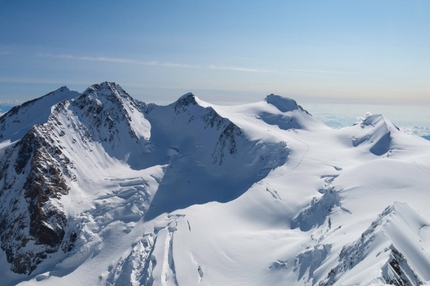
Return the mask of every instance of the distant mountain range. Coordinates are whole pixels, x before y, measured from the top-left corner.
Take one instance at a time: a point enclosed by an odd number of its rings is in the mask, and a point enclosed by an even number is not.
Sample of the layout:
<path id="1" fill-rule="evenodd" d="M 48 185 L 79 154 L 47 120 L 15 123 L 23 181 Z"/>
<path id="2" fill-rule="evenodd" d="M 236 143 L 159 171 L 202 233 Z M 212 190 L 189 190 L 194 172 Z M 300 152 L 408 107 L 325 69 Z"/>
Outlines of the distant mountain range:
<path id="1" fill-rule="evenodd" d="M 292 99 L 272 94 L 259 102 L 237 106 L 218 106 L 203 101 L 190 92 L 167 106 L 145 103 L 135 99 L 114 82 L 104 82 L 90 87 L 80 94 L 65 87 L 11 109 L 0 118 L 0 260 L 2 285 L 387 285 L 420 285 L 430 283 L 430 209 L 427 204 L 430 194 L 430 142 L 402 132 L 383 115 L 369 115 L 353 126 L 335 130 L 318 121 Z"/>

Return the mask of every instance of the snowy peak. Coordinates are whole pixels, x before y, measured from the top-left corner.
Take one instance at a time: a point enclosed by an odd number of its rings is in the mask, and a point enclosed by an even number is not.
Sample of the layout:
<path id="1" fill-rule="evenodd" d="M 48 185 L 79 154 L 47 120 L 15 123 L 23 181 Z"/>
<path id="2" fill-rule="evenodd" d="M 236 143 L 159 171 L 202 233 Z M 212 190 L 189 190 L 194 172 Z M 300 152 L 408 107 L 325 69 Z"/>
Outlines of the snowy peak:
<path id="1" fill-rule="evenodd" d="M 83 181 L 97 179 L 97 175 L 113 161 L 112 157 L 124 161 L 128 152 L 143 149 L 141 143 L 149 133 L 150 125 L 144 118 L 142 110 L 144 105 L 134 100 L 118 85 L 111 83 L 103 83 L 89 88 L 78 98 L 74 97 L 58 102 L 59 98 L 64 99 L 63 93 L 70 93 L 67 89 L 63 88 L 36 101 L 23 105 L 25 109 L 18 109 L 25 114 L 36 114 L 39 106 L 46 111 L 41 124 L 34 124 L 29 131 L 19 125 L 25 135 L 17 143 L 6 148 L 0 162 L 0 200 L 2 204 L 0 211 L 0 235 L 1 245 L 13 272 L 30 275 L 51 253 L 68 252 L 73 248 L 73 242 L 76 238 L 76 232 L 66 213 L 71 211 L 63 206 L 62 197 L 69 194 L 71 182 L 78 184 Z M 91 165 L 94 173 L 83 174 Z M 38 121 L 30 116 L 29 124 Z M 88 187 L 85 182 L 82 187 L 88 192 Z"/>
<path id="2" fill-rule="evenodd" d="M 413 209 L 408 204 L 395 202 L 392 206 L 387 207 L 361 236 L 358 240 L 344 247 L 339 256 L 339 264 L 331 270 L 322 285 L 331 285 L 335 283 L 341 285 L 348 284 L 349 279 L 359 280 L 361 285 L 368 285 L 372 283 L 378 283 L 400 285 L 419 285 L 430 279 L 430 249 L 427 236 L 430 230 L 430 224 Z M 381 276 L 374 276 L 379 272 Z"/>
<path id="3" fill-rule="evenodd" d="M 64 122 L 71 120 L 80 128 L 85 129 L 90 136 L 89 141 L 100 142 L 111 156 L 122 159 L 128 151 L 124 148 L 134 149 L 141 140 L 147 140 L 150 136 L 150 124 L 145 118 L 143 113 L 146 107 L 144 103 L 135 100 L 130 96 L 118 85 L 114 83 L 105 82 L 101 84 L 96 84 L 90 87 L 78 98 L 70 102 L 70 105 L 59 107 L 56 111 L 62 113 Z"/>
<path id="4" fill-rule="evenodd" d="M 134 101 L 129 94 L 124 91 L 121 86 L 113 82 L 105 82 L 93 85 L 88 88 L 83 92 L 83 96 L 88 96 L 101 99 L 105 98 L 106 100 L 114 102 L 115 101 L 123 102 L 126 101 Z"/>
<path id="5" fill-rule="evenodd" d="M 117 109 L 112 111 L 116 111 L 120 113 L 125 109 L 126 116 L 130 119 L 129 113 L 134 111 L 135 109 L 141 113 L 146 106 L 145 104 L 134 99 L 117 84 L 112 82 L 104 82 L 100 84 L 95 84 L 86 89 L 79 98 L 75 102 L 81 109 L 85 109 L 85 104 L 89 104 L 93 107 L 96 107 L 96 110 L 93 110 L 97 113 L 101 112 L 101 108 L 107 107 Z M 92 108 L 87 112 L 93 112 Z"/>
<path id="6" fill-rule="evenodd" d="M 270 94 L 264 99 L 263 104 L 257 114 L 257 116 L 267 124 L 272 125 L 276 125 L 283 130 L 300 129 L 309 130 L 317 128 L 323 128 L 323 124 L 315 120 L 309 113 L 296 103 L 296 101 L 287 97 L 283 97 L 278 95 Z"/>
<path id="7" fill-rule="evenodd" d="M 303 110 L 301 106 L 298 105 L 296 101 L 287 97 L 279 96 L 280 95 L 269 94 L 265 99 L 265 101 L 269 104 L 271 104 L 276 107 L 279 111 L 284 112 L 286 112 L 296 110 Z"/>
<path id="8" fill-rule="evenodd" d="M 0 118 L 0 142 L 6 140 L 15 141 L 21 138 L 35 125 L 45 123 L 48 119 L 51 113 L 52 106 L 64 100 L 70 100 L 79 96 L 78 92 L 69 90 L 67 87 L 63 86 L 57 90 L 49 93 L 39 98 L 26 102 L 19 106 L 14 107 Z"/>
<path id="9" fill-rule="evenodd" d="M 80 97 L 76 99 L 73 103 L 83 110 L 85 110 L 88 103 L 90 107 L 87 109 L 86 113 L 90 113 L 94 111 L 97 115 L 106 107 L 111 109 L 117 112 L 122 113 L 124 109 L 126 114 L 135 109 L 142 112 L 145 107 L 145 104 L 133 99 L 129 94 L 124 91 L 120 85 L 110 82 L 106 82 L 99 84 L 95 84 L 85 90 Z M 131 117 L 126 115 L 129 119 Z"/>
<path id="10" fill-rule="evenodd" d="M 393 146 L 392 141 L 393 135 L 400 132 L 398 128 L 389 120 L 382 115 L 378 114 L 372 115 L 367 113 L 360 121 L 350 128 L 345 128 L 346 131 L 352 139 L 352 145 L 355 147 L 366 148 L 373 154 L 379 156 L 389 153 Z"/>
<path id="11" fill-rule="evenodd" d="M 391 132 L 395 132 L 399 131 L 399 128 L 395 126 L 392 122 L 381 114 L 376 114 L 372 115 L 370 114 L 366 114 L 364 118 L 360 120 L 359 124 L 361 128 L 371 127 L 378 128 L 384 128 L 388 131 Z"/>
<path id="12" fill-rule="evenodd" d="M 171 155 L 162 162 L 169 164 L 162 183 L 145 218 L 149 220 L 164 212 L 171 212 L 177 209 L 185 208 L 191 205 L 212 202 L 228 202 L 242 195 L 244 191 L 256 181 L 264 177 L 272 170 L 284 164 L 287 159 L 289 152 L 285 142 L 269 143 L 249 139 L 244 131 L 230 119 L 222 116 L 211 106 L 206 106 L 192 94 L 188 93 L 169 106 L 154 106 L 145 115 L 152 127 L 151 139 L 149 144 L 151 151 L 144 155 L 149 158 L 158 153 L 158 158 L 164 158 L 166 153 Z M 223 182 L 215 183 L 214 178 Z"/>
<path id="13" fill-rule="evenodd" d="M 179 113 L 181 110 L 184 111 L 185 111 L 188 106 L 197 105 L 196 96 L 192 93 L 187 93 L 182 96 L 174 103 L 174 107 L 175 113 Z"/>

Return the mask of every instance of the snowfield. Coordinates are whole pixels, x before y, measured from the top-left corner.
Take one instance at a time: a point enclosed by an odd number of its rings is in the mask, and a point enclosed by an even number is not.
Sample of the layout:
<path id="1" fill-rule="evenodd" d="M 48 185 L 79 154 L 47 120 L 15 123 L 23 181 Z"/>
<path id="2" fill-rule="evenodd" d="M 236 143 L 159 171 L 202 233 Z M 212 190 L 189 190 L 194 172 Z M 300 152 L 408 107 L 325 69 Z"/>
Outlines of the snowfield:
<path id="1" fill-rule="evenodd" d="M 90 87 L 81 94 L 63 88 L 15 108 L 0 117 L 0 228 L 2 285 L 387 285 L 430 285 L 430 141 L 403 133 L 383 115 L 367 115 L 356 125 L 340 129 L 333 129 L 316 120 L 292 99 L 270 94 L 260 102 L 238 106 L 219 106 L 204 102 L 189 92 L 167 107 L 144 103 L 134 99 L 115 83 L 104 82 Z"/>

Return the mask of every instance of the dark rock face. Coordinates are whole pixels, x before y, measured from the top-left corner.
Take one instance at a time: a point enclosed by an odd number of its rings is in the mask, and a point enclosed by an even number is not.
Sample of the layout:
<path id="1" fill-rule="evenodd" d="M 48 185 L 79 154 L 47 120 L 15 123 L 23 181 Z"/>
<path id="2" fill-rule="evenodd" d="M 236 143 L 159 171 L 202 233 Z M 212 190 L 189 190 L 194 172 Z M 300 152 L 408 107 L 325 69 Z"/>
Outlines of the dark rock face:
<path id="1" fill-rule="evenodd" d="M 386 283 L 392 285 L 422 285 L 424 284 L 418 277 L 414 272 L 408 263 L 408 262 L 401 252 L 398 251 L 395 247 L 391 246 L 391 252 L 389 260 L 382 268 L 384 273 L 388 273 L 390 268 L 392 274 L 391 276 L 383 277 Z"/>
<path id="2" fill-rule="evenodd" d="M 204 115 L 203 115 L 201 119 L 205 123 L 204 128 L 216 128 L 216 130 L 218 130 L 222 127 L 230 123 L 231 122 L 227 119 L 222 117 L 211 107 L 206 108 L 208 112 Z"/>
<path id="3" fill-rule="evenodd" d="M 112 157 L 121 159 L 126 155 L 119 152 L 119 148 L 121 144 L 129 143 L 137 147 L 141 139 L 131 125 L 133 113 L 143 113 L 146 108 L 145 104 L 134 99 L 129 95 L 117 84 L 104 82 L 106 83 L 97 84 L 90 87 L 79 97 L 72 101 L 67 109 L 58 105 L 54 112 L 61 113 L 67 116 L 73 115 L 80 119 L 76 123 L 80 125 L 71 127 L 80 131 L 83 135 L 84 140 L 88 142 L 100 142 L 107 153 Z"/>
<path id="4" fill-rule="evenodd" d="M 79 234 L 71 227 L 63 210 L 60 199 L 69 192 L 68 182 L 76 179 L 73 162 L 65 155 L 67 146 L 62 146 L 62 138 L 71 131 L 76 132 L 83 143 L 100 142 L 111 156 L 124 156 L 114 151 L 118 144 L 124 143 L 124 137 L 137 144 L 140 139 L 130 124 L 134 112 L 142 113 L 147 105 L 131 98 L 118 84 L 106 82 L 89 87 L 80 97 L 70 98 L 74 93 L 68 95 L 66 101 L 54 102 L 56 97 L 42 106 L 50 112 L 42 115 L 45 123 L 36 125 L 26 130 L 16 143 L 7 148 L 0 161 L 0 202 L 3 206 L 0 210 L 0 242 L 13 272 L 30 275 L 41 262 L 51 254 L 60 250 L 67 252 L 72 250 Z M 34 103 L 42 104 L 41 100 L 46 100 L 53 96 L 49 94 L 41 99 L 29 102 L 10 111 L 8 116 L 19 115 L 22 109 L 33 108 Z M 10 125 L 10 121 L 2 117 L 0 126 Z M 29 109 L 34 115 L 29 122 L 38 114 L 35 110 Z M 55 104 L 51 111 L 51 103 Z M 79 118 L 75 122 L 72 117 Z M 64 91 L 61 89 L 56 93 Z"/>
<path id="5" fill-rule="evenodd" d="M 192 93 L 188 93 L 179 98 L 177 102 L 175 103 L 174 108 L 175 113 L 178 114 L 181 112 L 185 112 L 189 106 L 196 105 L 197 105 L 197 103 L 195 99 L 195 97 Z"/>
<path id="6" fill-rule="evenodd" d="M 25 137 L 7 152 L 0 168 L 0 199 L 3 207 L 0 213 L 0 233 L 1 247 L 5 252 L 12 271 L 22 274 L 30 274 L 47 255 L 58 250 L 64 238 L 67 220 L 64 212 L 52 203 L 50 199 L 57 199 L 68 193 L 68 187 L 63 174 L 71 175 L 67 168 L 69 159 L 63 155 L 61 149 L 53 144 L 53 139 L 48 139 L 49 127 L 38 125 L 29 131 Z"/>
<path id="7" fill-rule="evenodd" d="M 330 270 L 325 280 L 319 283 L 320 286 L 327 285 L 334 285 L 346 273 L 361 263 L 367 258 L 374 258 L 374 254 L 375 249 L 380 249 L 376 257 L 380 255 L 386 255 L 386 259 L 383 265 L 379 260 L 380 273 L 377 279 L 385 284 L 396 285 L 423 285 L 424 283 L 408 261 L 406 257 L 408 253 L 403 248 L 403 252 L 396 247 L 397 241 L 393 241 L 391 237 L 390 230 L 384 228 L 401 228 L 401 231 L 407 231 L 404 228 L 405 224 L 410 224 L 412 220 L 407 215 L 412 209 L 398 203 L 394 203 L 393 205 L 386 208 L 371 225 L 357 240 L 344 246 L 339 254 L 338 265 Z M 385 240 L 385 248 L 380 240 Z M 391 225 L 391 220 L 397 222 Z M 395 219 L 400 216 L 400 220 Z M 407 221 L 404 217 L 408 217 Z"/>
<path id="8" fill-rule="evenodd" d="M 227 154 L 234 156 L 237 152 L 237 137 L 243 136 L 243 132 L 239 127 L 232 123 L 230 123 L 220 135 L 218 142 L 215 147 L 215 150 L 213 154 L 214 158 L 214 163 L 219 163 L 217 164 L 222 165 L 224 158 Z"/>

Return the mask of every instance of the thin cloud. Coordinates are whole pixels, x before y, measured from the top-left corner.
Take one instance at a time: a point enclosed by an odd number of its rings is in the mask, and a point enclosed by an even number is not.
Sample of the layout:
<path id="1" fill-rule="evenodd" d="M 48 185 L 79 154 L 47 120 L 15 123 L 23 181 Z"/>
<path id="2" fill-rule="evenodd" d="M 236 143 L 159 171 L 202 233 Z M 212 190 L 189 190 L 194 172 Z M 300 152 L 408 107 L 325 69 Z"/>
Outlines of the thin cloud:
<path id="1" fill-rule="evenodd" d="M 200 65 L 194 65 L 188 64 L 167 62 L 151 61 L 143 61 L 132 59 L 122 58 L 104 57 L 79 56 L 67 54 L 39 54 L 38 57 L 44 57 L 64 59 L 85 61 L 102 62 L 114 63 L 127 64 L 142 65 L 151 66 L 172 67 L 187 68 L 200 68 Z M 206 67 L 210 69 L 222 70 L 226 70 L 248 72 L 256 72 L 261 73 L 276 72 L 271 70 L 252 68 L 231 66 L 224 66 L 210 65 Z"/>
<path id="2" fill-rule="evenodd" d="M 249 72 L 254 72 L 263 73 L 274 72 L 276 71 L 269 70 L 252 68 L 240 67 L 222 66 L 209 65 L 208 67 L 209 69 L 224 70 L 238 71 Z"/>
<path id="3" fill-rule="evenodd" d="M 0 105 L 6 105 L 11 106 L 16 105 L 22 103 L 22 101 L 20 100 L 14 99 L 12 100 L 0 100 Z"/>
<path id="4" fill-rule="evenodd" d="M 65 54 L 54 55 L 52 54 L 39 54 L 39 57 L 45 57 L 65 59 L 78 60 L 84 61 L 105 62 L 115 63 L 128 64 L 142 65 L 153 66 L 176 67 L 191 68 L 199 68 L 199 65 L 193 65 L 177 63 L 166 62 L 150 61 L 141 61 L 133 59 L 102 57 L 78 56 L 73 55 Z"/>
<path id="5" fill-rule="evenodd" d="M 80 81 L 82 82 L 76 81 L 71 81 L 66 79 L 64 80 L 57 80 L 47 79 L 33 78 L 13 77 L 4 77 L 0 76 L 0 82 L 7 83 L 18 83 L 39 84 L 58 84 L 62 85 L 66 84 L 85 85 L 90 85 L 91 83 L 87 81 Z"/>
<path id="6" fill-rule="evenodd" d="M 0 51 L 0 56 L 4 55 L 8 55 L 12 53 L 8 51 Z"/>
<path id="7" fill-rule="evenodd" d="M 294 69 L 287 69 L 283 71 L 289 72 L 300 73 L 311 73 L 328 74 L 350 74 L 354 72 L 351 72 L 342 71 L 326 70 L 312 70 Z"/>

